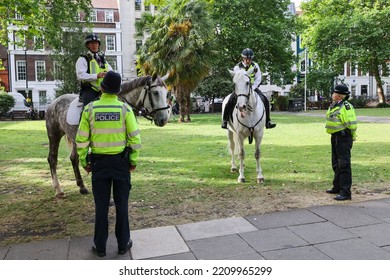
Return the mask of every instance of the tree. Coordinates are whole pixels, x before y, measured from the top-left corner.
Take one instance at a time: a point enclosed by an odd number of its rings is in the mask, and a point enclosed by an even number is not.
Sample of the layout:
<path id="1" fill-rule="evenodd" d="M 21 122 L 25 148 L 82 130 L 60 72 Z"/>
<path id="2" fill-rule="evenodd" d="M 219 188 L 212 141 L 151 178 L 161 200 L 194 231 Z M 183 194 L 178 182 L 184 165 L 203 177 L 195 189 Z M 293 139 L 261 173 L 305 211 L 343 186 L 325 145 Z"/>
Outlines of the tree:
<path id="1" fill-rule="evenodd" d="M 92 7 L 90 0 L 7 0 L 3 0 L 0 9 L 0 44 L 8 46 L 8 33 L 11 29 L 16 33 L 17 37 L 22 38 L 23 42 L 34 39 L 34 37 L 43 38 L 48 45 L 59 50 L 63 44 L 63 40 L 62 36 L 64 28 L 73 29 L 78 23 L 78 16 L 80 12 L 85 14 L 85 20 L 88 20 L 90 11 Z"/>
<path id="2" fill-rule="evenodd" d="M 232 68 L 241 60 L 241 51 L 245 48 L 251 48 L 255 54 L 255 60 L 259 65 L 263 73 L 268 72 L 272 79 L 273 83 L 280 85 L 288 84 L 293 80 L 294 74 L 291 70 L 294 60 L 293 52 L 291 46 L 295 29 L 295 15 L 288 13 L 289 0 L 219 0 L 214 2 L 212 17 L 217 24 L 215 28 L 216 38 L 216 45 L 218 52 L 215 65 L 222 71 L 227 73 L 227 69 Z"/>
<path id="3" fill-rule="evenodd" d="M 56 90 L 56 97 L 68 93 L 79 93 L 80 88 L 79 87 L 80 83 L 77 79 L 76 74 L 75 63 L 80 55 L 86 51 L 84 40 L 86 35 L 81 29 L 77 31 L 64 33 L 63 37 L 66 42 L 61 50 L 55 50 L 51 56 L 51 60 L 56 63 L 54 64 L 57 66 L 52 68 L 52 73 L 54 80 L 60 81 L 57 85 L 59 90 Z"/>
<path id="4" fill-rule="evenodd" d="M 301 19 L 305 27 L 303 34 L 303 41 L 315 61 L 325 67 L 329 67 L 337 72 L 341 72 L 346 61 L 352 64 L 357 63 L 359 67 L 363 72 L 367 72 L 375 77 L 378 96 L 380 104 L 386 102 L 381 79 L 381 70 L 387 68 L 385 63 L 390 57 L 390 7 L 387 0 L 312 0 L 301 5 L 303 12 Z"/>
<path id="5" fill-rule="evenodd" d="M 149 30 L 150 34 L 139 53 L 138 64 L 144 74 L 155 74 L 164 75 L 168 73 L 169 77 L 167 81 L 171 86 L 176 99 L 180 106 L 180 122 L 190 121 L 191 103 L 190 94 L 196 87 L 199 81 L 208 74 L 211 67 L 210 62 L 212 51 L 213 28 L 214 26 L 211 18 L 207 16 L 210 12 L 211 7 L 206 0 L 167 0 L 164 7 L 160 9 L 155 18 L 145 21 L 144 30 Z"/>

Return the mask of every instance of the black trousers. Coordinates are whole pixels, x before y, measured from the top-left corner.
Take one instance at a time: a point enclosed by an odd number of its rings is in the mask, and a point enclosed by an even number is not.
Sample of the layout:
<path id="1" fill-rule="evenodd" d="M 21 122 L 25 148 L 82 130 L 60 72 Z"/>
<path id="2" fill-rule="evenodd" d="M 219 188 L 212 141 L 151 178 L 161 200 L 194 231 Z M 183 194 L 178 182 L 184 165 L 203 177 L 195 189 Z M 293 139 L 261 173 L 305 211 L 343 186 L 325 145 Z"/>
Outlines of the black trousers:
<path id="1" fill-rule="evenodd" d="M 333 190 L 340 191 L 340 195 L 345 196 L 351 196 L 352 175 L 351 166 L 351 151 L 353 144 L 352 136 L 344 131 L 332 134 L 331 139 L 332 153 L 331 162 L 334 173 L 333 186 Z"/>
<path id="2" fill-rule="evenodd" d="M 228 121 L 234 109 L 235 103 L 236 105 L 237 96 L 233 93 L 232 93 L 229 98 L 228 102 L 225 107 L 223 115 L 223 119 L 224 121 Z M 266 114 L 266 123 L 267 125 L 270 121 L 270 106 L 268 98 L 259 90 L 261 89 L 256 88 L 255 91 L 258 94 L 262 101 L 264 105 Z"/>
<path id="3" fill-rule="evenodd" d="M 81 100 L 82 98 L 83 107 L 84 107 L 89 103 L 94 100 L 95 100 L 100 96 L 100 92 L 98 92 L 92 89 L 91 87 L 83 86 L 80 92 Z"/>
<path id="4" fill-rule="evenodd" d="M 116 215 L 115 234 L 119 250 L 126 248 L 130 238 L 130 232 L 128 212 L 128 202 L 131 186 L 130 164 L 128 159 L 122 159 L 122 154 L 116 155 L 92 155 L 92 187 L 95 204 L 95 222 L 94 243 L 98 251 L 105 251 L 108 237 L 109 225 L 108 216 L 111 191 L 111 187 L 113 187 L 113 197 L 115 204 Z"/>

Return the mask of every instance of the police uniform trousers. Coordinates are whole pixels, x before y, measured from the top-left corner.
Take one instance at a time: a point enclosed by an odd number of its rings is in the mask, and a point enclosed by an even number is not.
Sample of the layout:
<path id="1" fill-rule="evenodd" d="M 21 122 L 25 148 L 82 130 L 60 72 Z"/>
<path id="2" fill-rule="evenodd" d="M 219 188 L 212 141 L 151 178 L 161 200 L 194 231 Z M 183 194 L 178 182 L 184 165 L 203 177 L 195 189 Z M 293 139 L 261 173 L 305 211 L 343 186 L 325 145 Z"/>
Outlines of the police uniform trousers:
<path id="1" fill-rule="evenodd" d="M 340 191 L 340 195 L 344 196 L 351 197 L 352 174 L 351 167 L 351 151 L 353 144 L 352 136 L 344 131 L 339 132 L 331 134 L 332 155 L 331 160 L 332 166 L 334 173 L 333 186 L 333 190 Z"/>
<path id="2" fill-rule="evenodd" d="M 81 99 L 82 99 L 83 107 L 84 107 L 89 103 L 99 98 L 100 94 L 100 92 L 93 90 L 91 86 L 81 86 L 83 87 L 80 93 Z"/>
<path id="3" fill-rule="evenodd" d="M 115 233 L 119 249 L 125 249 L 130 239 L 130 232 L 128 212 L 128 202 L 131 186 L 130 164 L 128 158 L 123 159 L 122 154 L 114 155 L 92 155 L 92 187 L 95 205 L 95 222 L 94 243 L 98 251 L 105 251 L 109 228 L 108 216 L 111 190 L 113 186 L 113 197 L 115 204 L 116 216 Z"/>

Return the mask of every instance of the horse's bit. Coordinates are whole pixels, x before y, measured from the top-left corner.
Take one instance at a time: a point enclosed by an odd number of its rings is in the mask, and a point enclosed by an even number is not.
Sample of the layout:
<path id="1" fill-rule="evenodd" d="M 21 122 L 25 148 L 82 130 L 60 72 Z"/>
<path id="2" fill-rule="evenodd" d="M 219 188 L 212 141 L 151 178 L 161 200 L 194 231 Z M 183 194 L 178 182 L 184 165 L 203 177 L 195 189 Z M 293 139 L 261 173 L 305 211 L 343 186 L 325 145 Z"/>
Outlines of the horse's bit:
<path id="1" fill-rule="evenodd" d="M 151 83 L 152 78 L 148 77 L 147 81 L 144 87 L 145 92 L 144 97 L 142 101 L 142 107 L 140 108 L 136 107 L 135 105 L 129 104 L 132 108 L 136 110 L 136 113 L 138 113 L 138 115 L 142 116 L 151 121 L 153 121 L 156 117 L 156 113 L 159 111 L 169 109 L 170 107 L 168 106 L 160 108 L 155 108 L 151 92 L 153 92 L 150 90 L 154 87 L 158 87 L 156 85 L 152 86 Z M 152 109 L 152 111 L 150 111 L 145 107 L 145 103 L 147 96 Z"/>

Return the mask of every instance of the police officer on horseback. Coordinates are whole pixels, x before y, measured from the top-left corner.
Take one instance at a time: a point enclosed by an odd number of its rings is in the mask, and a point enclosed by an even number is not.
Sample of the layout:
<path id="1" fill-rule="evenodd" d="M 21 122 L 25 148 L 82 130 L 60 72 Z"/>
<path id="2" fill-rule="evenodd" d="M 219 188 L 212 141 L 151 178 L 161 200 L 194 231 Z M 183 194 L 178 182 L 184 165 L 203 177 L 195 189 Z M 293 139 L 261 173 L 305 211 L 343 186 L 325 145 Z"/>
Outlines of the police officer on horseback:
<path id="1" fill-rule="evenodd" d="M 270 105 L 268 100 L 266 96 L 261 92 L 259 88 L 261 81 L 261 72 L 259 67 L 257 63 L 253 61 L 254 56 L 254 52 L 250 48 L 246 48 L 241 52 L 242 61 L 235 66 L 233 70 L 236 71 L 240 69 L 244 69 L 247 71 L 252 68 L 254 68 L 250 78 L 251 78 L 252 88 L 260 97 L 264 105 L 266 113 L 266 129 L 274 128 L 277 124 L 272 123 L 270 119 Z M 235 94 L 231 94 L 227 104 L 224 110 L 222 123 L 221 127 L 227 130 L 227 123 L 235 105 L 235 98 L 236 98 Z"/>
<path id="2" fill-rule="evenodd" d="M 81 55 L 78 59 L 76 63 L 76 70 L 77 80 L 81 82 L 80 87 L 80 98 L 84 107 L 90 102 L 98 98 L 100 94 L 100 85 L 104 77 L 108 71 L 112 70 L 111 66 L 106 62 L 105 56 L 103 52 L 99 51 L 101 43 L 99 36 L 96 34 L 92 33 L 85 36 L 85 45 L 88 50 L 86 54 Z"/>

